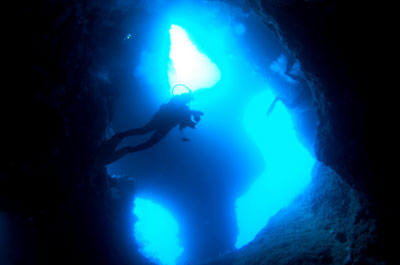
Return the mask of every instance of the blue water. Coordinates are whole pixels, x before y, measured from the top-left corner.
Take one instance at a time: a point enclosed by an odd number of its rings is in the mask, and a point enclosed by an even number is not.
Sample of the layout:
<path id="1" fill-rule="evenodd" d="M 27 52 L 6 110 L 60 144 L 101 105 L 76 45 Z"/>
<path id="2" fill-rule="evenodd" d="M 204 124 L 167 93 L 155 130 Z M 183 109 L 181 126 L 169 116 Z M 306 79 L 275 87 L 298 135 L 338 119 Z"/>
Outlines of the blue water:
<path id="1" fill-rule="evenodd" d="M 146 257 L 157 264 L 170 265 L 176 264 L 176 259 L 182 254 L 183 250 L 178 238 L 179 228 L 178 224 L 172 215 L 166 209 L 150 200 L 138 197 L 136 197 L 134 201 L 134 213 L 138 219 L 134 226 L 134 236 L 139 245 L 139 251 Z"/>
<path id="2" fill-rule="evenodd" d="M 170 57 L 168 73 L 169 81 L 171 88 L 176 84 L 183 84 L 188 87 L 193 92 L 200 89 L 211 88 L 220 80 L 221 74 L 219 69 L 206 55 L 201 53 L 191 41 L 186 31 L 182 27 L 175 25 L 171 25 L 170 31 L 170 50 L 169 57 Z M 173 94 L 180 94 L 188 91 L 182 87 L 178 87 L 184 90 L 175 90 Z"/>
<path id="3" fill-rule="evenodd" d="M 284 74 L 287 59 L 272 41 L 270 46 L 262 47 L 263 51 L 274 50 L 274 55 L 262 54 L 270 61 L 268 67 L 260 72 L 247 56 L 253 52 L 242 42 L 250 38 L 251 28 L 235 18 L 216 8 L 202 8 L 198 6 L 186 6 L 169 12 L 168 19 L 161 19 L 159 28 L 154 32 L 164 32 L 155 38 L 151 47 L 141 51 L 139 60 L 133 73 L 143 86 L 138 86 L 128 102 L 129 107 L 144 103 L 137 100 L 138 94 L 146 95 L 147 111 L 146 118 L 138 115 L 140 108 L 133 108 L 124 114 L 119 131 L 128 129 L 139 124 L 132 122 L 132 117 L 137 117 L 144 123 L 157 108 L 174 94 L 192 91 L 195 99 L 191 104 L 192 108 L 204 111 L 204 116 L 196 129 L 184 131 L 191 140 L 182 144 L 177 130 L 173 130 L 160 143 L 148 150 L 127 156 L 109 167 L 114 174 L 131 174 L 143 183 L 142 189 L 157 195 L 158 205 L 154 203 L 156 197 L 136 198 L 134 212 L 140 220 L 134 226 L 136 240 L 140 246 L 141 253 L 159 264 L 174 264 L 189 251 L 181 241 L 182 231 L 198 237 L 191 250 L 209 246 L 218 247 L 235 246 L 239 248 L 251 241 L 268 222 L 269 218 L 291 202 L 296 196 L 302 192 L 311 179 L 311 168 L 314 162 L 313 158 L 297 139 L 293 128 L 292 115 L 280 101 L 270 115 L 265 115 L 275 96 L 273 92 L 282 88 L 275 85 L 283 84 L 285 88 L 296 85 L 295 81 Z M 218 242 L 220 234 L 231 236 L 238 229 L 236 240 L 228 238 L 225 242 Z M 220 217 L 236 219 L 236 224 L 228 224 L 227 219 L 215 219 Z M 137 144 L 139 140 L 133 136 L 129 145 Z M 230 210 L 220 215 L 227 203 Z M 192 226 L 187 223 L 194 220 L 200 222 Z M 184 84 L 173 91 L 174 84 Z M 179 224 L 172 216 L 179 216 Z M 192 240 L 186 234 L 185 242 Z M 213 236 L 203 236 L 207 231 Z M 296 64 L 295 71 L 301 69 Z M 169 208 L 160 207 L 167 204 Z"/>
<path id="4" fill-rule="evenodd" d="M 261 151 L 266 163 L 265 170 L 251 186 L 249 190 L 236 201 L 236 210 L 239 233 L 235 246 L 239 248 L 251 241 L 255 236 L 267 223 L 270 217 L 274 215 L 281 209 L 289 204 L 307 185 L 311 179 L 311 171 L 314 163 L 314 159 L 309 152 L 297 139 L 289 113 L 283 104 L 278 101 L 272 113 L 268 116 L 266 114 L 268 107 L 273 101 L 275 96 L 270 89 L 259 94 L 249 102 L 245 115 L 244 121 L 244 125 L 249 133 L 257 144 Z"/>

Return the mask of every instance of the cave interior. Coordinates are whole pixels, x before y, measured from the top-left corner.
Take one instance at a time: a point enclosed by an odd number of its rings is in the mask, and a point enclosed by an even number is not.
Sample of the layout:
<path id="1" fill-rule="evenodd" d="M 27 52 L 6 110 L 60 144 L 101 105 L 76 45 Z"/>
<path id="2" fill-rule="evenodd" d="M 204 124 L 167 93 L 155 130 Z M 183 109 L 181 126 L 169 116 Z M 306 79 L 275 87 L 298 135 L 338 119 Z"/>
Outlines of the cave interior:
<path id="1" fill-rule="evenodd" d="M 383 151 L 379 139 L 384 125 L 380 114 L 382 102 L 376 94 L 375 78 L 378 72 L 371 67 L 375 62 L 381 28 L 369 19 L 374 6 L 333 0 L 304 0 L 126 1 L 42 1 L 12 7 L 17 21 L 9 37 L 13 58 L 9 65 L 14 86 L 3 94 L 13 107 L 2 105 L 5 114 L 3 137 L 5 158 L 0 177 L 0 264 L 349 264 L 389 264 L 393 261 L 388 249 L 388 227 L 394 221 L 393 200 L 389 200 L 388 179 L 378 165 Z M 159 143 L 148 150 L 128 155 L 112 164 L 104 165 L 101 158 L 102 144 L 116 133 L 145 124 L 156 110 L 171 97 L 171 87 L 178 82 L 189 84 L 195 99 L 189 106 L 205 113 L 195 130 L 183 131 L 190 141 L 183 142 L 177 129 L 173 130 Z M 134 206 L 143 202 L 133 198 L 147 198 L 164 206 L 173 214 L 179 225 L 180 255 L 165 262 L 146 254 L 145 245 L 135 236 L 139 217 Z M 183 79 L 179 77 L 178 60 L 188 63 L 188 55 L 173 59 L 174 31 L 187 33 L 189 45 L 177 47 L 178 55 L 188 46 L 207 66 L 183 64 L 179 71 L 190 70 Z M 146 140 L 145 135 L 124 140 L 122 147 Z M 155 232 L 160 238 L 175 225 Z M 267 180 L 273 174 L 281 183 Z M 252 220 L 262 215 L 261 222 Z"/>

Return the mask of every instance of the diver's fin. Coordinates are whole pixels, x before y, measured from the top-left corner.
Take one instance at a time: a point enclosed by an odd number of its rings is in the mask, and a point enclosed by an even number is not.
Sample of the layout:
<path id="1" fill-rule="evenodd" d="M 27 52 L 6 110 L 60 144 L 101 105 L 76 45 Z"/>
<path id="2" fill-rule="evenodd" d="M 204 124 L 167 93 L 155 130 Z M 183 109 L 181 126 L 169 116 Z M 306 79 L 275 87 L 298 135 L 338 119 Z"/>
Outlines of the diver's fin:
<path id="1" fill-rule="evenodd" d="M 267 112 L 267 116 L 271 115 L 270 114 L 273 110 L 276 104 L 280 99 L 281 101 L 280 97 L 276 97 L 270 106 Z"/>

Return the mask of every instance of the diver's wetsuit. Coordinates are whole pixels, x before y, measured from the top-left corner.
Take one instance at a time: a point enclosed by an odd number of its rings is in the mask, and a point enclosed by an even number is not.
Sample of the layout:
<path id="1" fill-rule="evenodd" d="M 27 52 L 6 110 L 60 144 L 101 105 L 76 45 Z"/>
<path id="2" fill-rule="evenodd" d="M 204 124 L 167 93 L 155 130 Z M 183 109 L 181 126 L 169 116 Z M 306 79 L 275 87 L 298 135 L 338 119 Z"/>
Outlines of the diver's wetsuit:
<path id="1" fill-rule="evenodd" d="M 112 152 L 112 154 L 106 159 L 105 164 L 111 163 L 121 158 L 127 154 L 144 150 L 152 146 L 157 143 L 168 134 L 170 130 L 179 125 L 180 131 L 184 128 L 189 127 L 194 129 L 198 121 L 200 121 L 200 116 L 204 114 L 200 111 L 193 111 L 186 105 L 190 102 L 189 96 L 180 95 L 178 96 L 174 96 L 167 104 L 163 104 L 158 111 L 152 118 L 151 121 L 141 128 L 132 129 L 115 135 L 105 143 L 109 151 L 107 153 Z M 115 151 L 114 150 L 125 137 L 136 135 L 143 135 L 151 132 L 154 131 L 154 132 L 150 139 L 145 142 L 134 147 L 125 147 Z M 196 122 L 192 121 L 192 117 L 193 115 Z"/>

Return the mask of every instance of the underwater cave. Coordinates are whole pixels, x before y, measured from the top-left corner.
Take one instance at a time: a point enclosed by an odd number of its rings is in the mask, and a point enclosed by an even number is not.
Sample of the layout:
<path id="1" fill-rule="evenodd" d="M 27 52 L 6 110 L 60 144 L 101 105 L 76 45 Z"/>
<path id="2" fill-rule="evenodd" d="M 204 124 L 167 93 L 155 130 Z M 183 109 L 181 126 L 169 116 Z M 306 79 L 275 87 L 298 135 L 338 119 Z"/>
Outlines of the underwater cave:
<path id="1" fill-rule="evenodd" d="M 380 155 L 378 140 L 379 102 L 370 71 L 375 56 L 364 56 L 375 44 L 371 37 L 378 29 L 366 25 L 371 6 L 332 0 L 184 0 L 162 1 L 129 0 L 85 2 L 84 1 L 41 1 L 12 8 L 24 28 L 15 27 L 10 37 L 16 58 L 9 64 L 16 89 L 5 92 L 15 108 L 2 110 L 13 114 L 6 117 L 3 137 L 5 158 L 0 177 L 0 264 L 153 264 L 170 265 L 193 264 L 391 264 L 392 257 L 388 250 L 387 232 L 393 219 L 393 200 L 388 203 L 387 178 L 379 169 Z M 181 99 L 191 96 L 184 109 L 193 111 L 187 120 L 169 124 L 174 118 L 164 110 Z"/>

